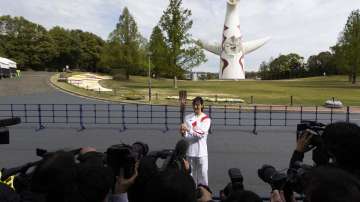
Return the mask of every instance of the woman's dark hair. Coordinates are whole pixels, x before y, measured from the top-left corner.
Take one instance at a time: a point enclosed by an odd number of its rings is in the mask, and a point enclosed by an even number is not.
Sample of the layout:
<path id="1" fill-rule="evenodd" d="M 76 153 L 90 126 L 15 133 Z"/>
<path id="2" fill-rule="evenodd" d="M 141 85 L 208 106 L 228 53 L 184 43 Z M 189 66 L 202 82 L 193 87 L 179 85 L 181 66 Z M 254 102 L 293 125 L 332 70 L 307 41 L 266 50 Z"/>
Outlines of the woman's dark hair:
<path id="1" fill-rule="evenodd" d="M 197 104 L 201 104 L 202 106 L 201 111 L 203 111 L 204 107 L 204 103 L 203 99 L 199 96 L 195 97 L 192 101 L 192 105 L 195 106 Z"/>

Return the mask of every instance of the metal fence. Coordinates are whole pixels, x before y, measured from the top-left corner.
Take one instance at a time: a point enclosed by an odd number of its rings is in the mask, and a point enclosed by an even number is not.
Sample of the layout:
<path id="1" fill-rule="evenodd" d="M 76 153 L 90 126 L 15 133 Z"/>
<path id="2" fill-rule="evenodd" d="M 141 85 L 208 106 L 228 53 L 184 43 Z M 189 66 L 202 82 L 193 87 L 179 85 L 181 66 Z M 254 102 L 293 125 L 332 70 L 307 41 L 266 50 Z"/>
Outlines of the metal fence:
<path id="1" fill-rule="evenodd" d="M 180 121 L 180 111 L 179 107 L 163 105 L 120 104 L 0 104 L 0 118 L 20 117 L 23 123 L 34 123 L 38 125 L 38 129 L 42 129 L 53 124 L 78 124 L 80 129 L 84 129 L 88 126 L 97 125 L 115 125 L 122 130 L 126 130 L 128 126 L 135 125 L 155 125 L 163 127 L 167 131 L 171 125 L 179 125 Z M 354 107 L 347 107 L 340 109 L 329 109 L 317 106 L 311 107 L 267 106 L 225 106 L 220 107 L 216 106 L 208 106 L 203 110 L 212 118 L 212 129 L 218 127 L 235 128 L 241 126 L 251 126 L 255 134 L 258 126 L 293 126 L 297 124 L 302 120 L 311 120 L 326 123 L 330 123 L 338 121 L 348 121 L 358 123 L 360 119 L 360 108 Z M 186 113 L 190 113 L 193 110 L 188 105 Z"/>

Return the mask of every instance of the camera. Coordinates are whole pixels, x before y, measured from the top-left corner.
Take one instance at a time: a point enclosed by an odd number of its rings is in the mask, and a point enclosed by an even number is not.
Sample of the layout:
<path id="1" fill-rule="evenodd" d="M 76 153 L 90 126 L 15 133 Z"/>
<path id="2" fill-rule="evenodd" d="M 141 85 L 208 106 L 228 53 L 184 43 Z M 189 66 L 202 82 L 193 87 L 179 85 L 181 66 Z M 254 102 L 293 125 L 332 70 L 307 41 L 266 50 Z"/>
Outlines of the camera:
<path id="1" fill-rule="evenodd" d="M 314 121 L 303 120 L 300 124 L 297 125 L 297 139 L 298 139 L 304 135 L 312 135 L 311 139 L 309 141 L 308 145 L 305 146 L 305 148 L 304 152 L 307 152 L 313 149 L 312 154 L 312 159 L 315 163 L 317 165 L 324 165 L 329 163 L 330 157 L 326 148 L 323 140 L 322 135 L 325 129 L 326 125 L 322 123 Z"/>
<path id="2" fill-rule="evenodd" d="M 135 163 L 141 159 L 148 153 L 149 149 L 148 145 L 141 142 L 136 142 L 132 145 L 122 144 L 113 145 L 107 149 L 106 154 L 106 162 L 109 167 L 111 167 L 115 175 L 117 176 L 121 174 L 127 179 L 131 177 L 134 173 Z M 119 172 L 124 172 L 122 173 Z"/>
<path id="3" fill-rule="evenodd" d="M 297 132 L 296 130 L 297 139 L 304 135 L 312 135 L 311 139 L 310 139 L 309 143 L 305 149 L 305 153 L 315 147 L 322 146 L 323 142 L 321 136 L 326 126 L 325 124 L 319 122 L 306 120 L 302 120 L 300 124 L 297 124 Z"/>
<path id="4" fill-rule="evenodd" d="M 294 163 L 294 167 L 287 170 L 287 173 L 281 172 L 277 170 L 273 166 L 264 164 L 258 171 L 258 175 L 260 179 L 267 183 L 271 186 L 272 190 L 284 190 L 285 194 L 291 195 L 293 191 L 298 192 L 296 193 L 303 194 L 304 190 L 307 179 L 308 173 L 314 168 L 311 166 L 303 163 L 299 161 Z"/>
<path id="5" fill-rule="evenodd" d="M 230 177 L 230 183 L 228 183 L 224 189 L 220 191 L 220 196 L 222 196 L 222 200 L 224 200 L 233 193 L 237 191 L 243 191 L 244 189 L 243 181 L 243 177 L 241 173 L 240 169 L 236 168 L 230 168 L 228 171 L 229 179 Z"/>

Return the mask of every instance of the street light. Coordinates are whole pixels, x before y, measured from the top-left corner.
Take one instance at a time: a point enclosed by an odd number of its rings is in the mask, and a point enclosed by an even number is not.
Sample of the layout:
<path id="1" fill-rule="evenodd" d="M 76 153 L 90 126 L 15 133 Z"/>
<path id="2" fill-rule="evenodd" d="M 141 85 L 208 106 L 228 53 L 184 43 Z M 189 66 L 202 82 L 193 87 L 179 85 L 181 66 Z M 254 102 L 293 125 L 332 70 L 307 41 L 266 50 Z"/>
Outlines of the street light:
<path id="1" fill-rule="evenodd" d="M 149 76 L 148 80 L 149 78 L 148 83 L 148 90 L 149 102 L 151 105 L 151 96 L 152 98 L 151 93 L 151 69 L 150 64 L 151 66 L 150 58 L 152 54 L 150 51 L 147 53 L 148 57 L 148 78 Z"/>

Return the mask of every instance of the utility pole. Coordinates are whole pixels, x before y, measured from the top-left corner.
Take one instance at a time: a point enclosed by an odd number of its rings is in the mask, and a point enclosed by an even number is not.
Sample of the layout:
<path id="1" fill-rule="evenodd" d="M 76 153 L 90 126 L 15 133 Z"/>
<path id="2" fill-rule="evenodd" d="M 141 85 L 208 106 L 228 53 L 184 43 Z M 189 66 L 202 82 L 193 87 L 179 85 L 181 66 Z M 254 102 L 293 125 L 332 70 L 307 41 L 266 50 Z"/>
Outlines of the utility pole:
<path id="1" fill-rule="evenodd" d="M 151 63 L 150 59 L 151 55 L 151 52 L 148 52 L 148 78 L 149 76 L 148 81 L 148 90 L 149 102 L 151 105 L 151 99 L 152 95 L 151 90 Z"/>

